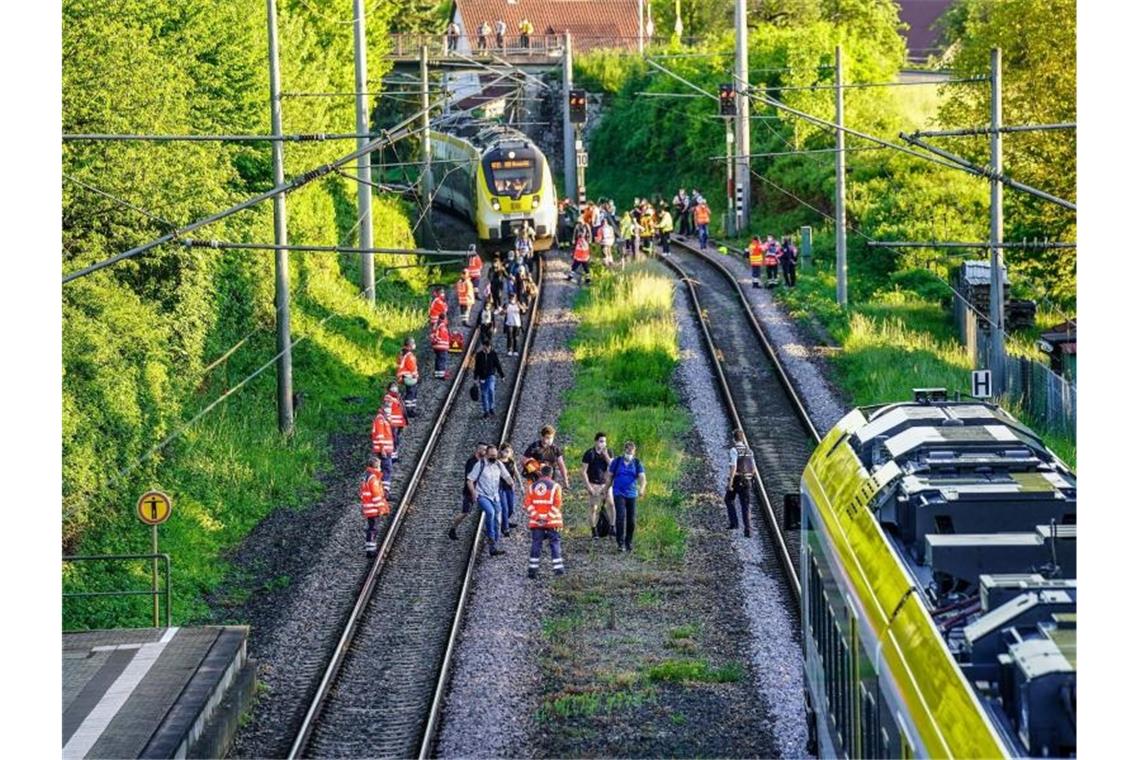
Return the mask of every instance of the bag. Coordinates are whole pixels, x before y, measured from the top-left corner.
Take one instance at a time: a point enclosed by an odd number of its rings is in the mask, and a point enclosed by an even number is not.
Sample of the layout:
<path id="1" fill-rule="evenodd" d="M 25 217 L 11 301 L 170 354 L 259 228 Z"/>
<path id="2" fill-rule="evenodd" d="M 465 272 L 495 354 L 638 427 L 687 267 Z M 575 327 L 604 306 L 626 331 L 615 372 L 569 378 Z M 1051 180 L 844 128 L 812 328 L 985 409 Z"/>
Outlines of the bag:
<path id="1" fill-rule="evenodd" d="M 596 526 L 596 530 L 599 537 L 604 538 L 608 537 L 611 533 L 611 526 L 608 517 L 604 508 L 599 510 L 598 520 Z"/>
<path id="2" fill-rule="evenodd" d="M 480 400 L 480 396 L 478 383 L 474 383 L 470 388 L 469 393 L 471 400 L 477 402 Z"/>

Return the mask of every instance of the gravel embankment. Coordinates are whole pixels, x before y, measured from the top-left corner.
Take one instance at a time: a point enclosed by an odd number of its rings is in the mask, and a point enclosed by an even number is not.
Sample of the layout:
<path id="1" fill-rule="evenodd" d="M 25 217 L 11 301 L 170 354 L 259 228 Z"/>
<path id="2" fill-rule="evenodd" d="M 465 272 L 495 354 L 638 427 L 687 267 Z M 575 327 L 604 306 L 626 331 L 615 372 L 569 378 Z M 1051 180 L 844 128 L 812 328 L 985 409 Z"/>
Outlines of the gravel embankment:
<path id="1" fill-rule="evenodd" d="M 788 589 L 778 563 L 773 561 L 771 543 L 760 514 L 753 503 L 752 515 L 753 539 L 745 539 L 740 531 L 729 533 L 739 572 L 738 578 L 749 630 L 747 650 L 753 686 L 764 704 L 764 730 L 771 738 L 772 752 L 784 757 L 803 757 L 808 733 L 803 704 L 802 661 L 799 624 L 795 614 L 795 600 Z M 727 480 L 726 452 L 731 439 L 728 419 L 715 384 L 715 373 L 708 360 L 700 328 L 693 316 L 687 292 L 679 287 L 674 294 L 680 330 L 681 359 L 678 371 L 682 392 L 693 415 L 701 423 L 695 426 L 703 456 L 711 463 L 712 489 L 723 495 Z M 719 516 L 726 524 L 727 520 L 721 503 Z"/>
<path id="2" fill-rule="evenodd" d="M 450 683 L 442 714 L 435 754 L 441 757 L 516 757 L 532 755 L 531 717 L 537 709 L 542 695 L 536 644 L 541 640 L 541 623 L 549 596 L 549 559 L 538 582 L 526 578 L 529 535 L 520 505 L 516 505 L 515 520 L 519 525 L 503 543 L 509 554 L 497 561 L 480 554 L 454 658 Z M 542 424 L 556 424 L 562 410 L 563 394 L 573 384 L 574 366 L 569 344 L 578 322 L 571 309 L 577 288 L 564 278 L 569 268 L 564 256 L 547 254 L 540 318 L 511 438 L 517 459 L 538 434 Z M 567 466 L 572 472 L 575 466 L 568 451 Z"/>

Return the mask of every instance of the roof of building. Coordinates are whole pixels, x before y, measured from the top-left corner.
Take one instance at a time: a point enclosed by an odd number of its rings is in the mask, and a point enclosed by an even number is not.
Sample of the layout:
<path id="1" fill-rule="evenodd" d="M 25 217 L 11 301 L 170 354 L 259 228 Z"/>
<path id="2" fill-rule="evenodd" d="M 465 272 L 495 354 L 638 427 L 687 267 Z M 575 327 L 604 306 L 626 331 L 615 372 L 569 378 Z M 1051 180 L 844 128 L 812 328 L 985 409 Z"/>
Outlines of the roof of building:
<path id="1" fill-rule="evenodd" d="M 637 0 L 455 0 L 453 15 L 459 15 L 468 34 L 473 34 L 480 23 L 485 20 L 493 25 L 500 18 L 506 23 L 509 35 L 517 34 L 517 24 L 525 17 L 534 25 L 536 34 L 544 34 L 549 29 L 558 34 L 569 30 L 574 38 L 612 39 L 614 47 L 621 45 L 623 40 L 636 42 L 638 31 Z"/>
<path id="2" fill-rule="evenodd" d="M 900 20 L 909 25 L 910 29 L 905 34 L 908 50 L 912 56 L 923 57 L 935 47 L 938 39 L 938 32 L 931 27 L 937 21 L 954 0 L 897 0 L 900 7 Z"/>

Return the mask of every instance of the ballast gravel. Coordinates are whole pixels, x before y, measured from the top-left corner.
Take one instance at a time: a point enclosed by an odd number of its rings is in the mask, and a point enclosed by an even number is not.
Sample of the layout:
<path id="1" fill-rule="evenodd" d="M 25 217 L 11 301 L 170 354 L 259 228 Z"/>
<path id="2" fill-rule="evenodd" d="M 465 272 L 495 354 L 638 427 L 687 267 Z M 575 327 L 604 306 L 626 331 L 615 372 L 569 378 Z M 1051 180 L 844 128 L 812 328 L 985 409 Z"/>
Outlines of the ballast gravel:
<path id="1" fill-rule="evenodd" d="M 530 541 L 522 506 L 516 504 L 515 519 L 519 526 L 501 544 L 508 554 L 494 559 L 480 553 L 454 658 L 435 751 L 438 757 L 521 757 L 533 755 L 532 717 L 540 705 L 542 688 L 535 644 L 541 640 L 541 623 L 549 597 L 549 563 L 542 581 L 531 581 L 525 574 Z M 564 258 L 547 253 L 540 318 L 531 349 L 527 374 L 510 440 L 518 460 L 544 424 L 556 425 L 563 408 L 563 395 L 574 383 L 574 364 L 570 344 L 579 320 L 571 309 L 578 287 L 565 279 L 569 268 Z M 565 453 L 568 470 L 577 469 L 571 452 Z"/>

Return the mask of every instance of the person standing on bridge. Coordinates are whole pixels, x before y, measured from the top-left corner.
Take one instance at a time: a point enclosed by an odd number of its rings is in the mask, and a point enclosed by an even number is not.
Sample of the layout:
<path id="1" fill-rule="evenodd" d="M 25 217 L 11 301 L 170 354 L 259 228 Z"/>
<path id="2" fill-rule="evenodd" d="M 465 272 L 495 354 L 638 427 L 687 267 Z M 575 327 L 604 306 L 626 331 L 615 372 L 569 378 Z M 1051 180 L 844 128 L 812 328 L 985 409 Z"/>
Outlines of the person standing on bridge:
<path id="1" fill-rule="evenodd" d="M 499 547 L 500 529 L 500 488 L 501 482 L 511 476 L 499 460 L 497 447 L 492 444 L 487 446 L 483 460 L 471 470 L 467 477 L 467 489 L 471 498 L 484 513 L 484 523 L 489 543 L 490 555 L 497 556 L 506 553 Z"/>
<path id="2" fill-rule="evenodd" d="M 612 487 L 615 507 L 615 536 L 620 551 L 628 552 L 632 551 L 632 538 L 634 533 L 637 499 L 645 493 L 646 485 L 646 474 L 643 465 L 636 457 L 636 444 L 631 440 L 627 440 L 623 447 L 623 457 L 612 459 L 606 474 L 605 487 Z"/>
<path id="3" fill-rule="evenodd" d="M 709 235 L 708 230 L 708 226 L 711 220 L 711 212 L 702 198 L 693 212 L 693 218 L 697 228 L 700 250 L 705 250 L 707 246 Z"/>
<path id="4" fill-rule="evenodd" d="M 534 33 L 535 29 L 533 24 L 528 18 L 524 17 L 518 23 L 519 41 L 521 47 L 529 52 L 530 44 L 530 36 Z"/>
<path id="5" fill-rule="evenodd" d="M 501 54 L 505 54 L 505 36 L 507 32 L 507 26 L 505 22 L 502 18 L 496 20 L 494 27 L 496 48 L 500 51 Z"/>
<path id="6" fill-rule="evenodd" d="M 753 453 L 746 444 L 743 431 L 738 429 L 734 431 L 734 442 L 727 455 L 729 467 L 726 491 L 724 497 L 729 522 L 728 530 L 736 530 L 738 526 L 736 510 L 736 501 L 740 503 L 740 520 L 743 524 L 743 533 L 746 538 L 751 537 L 750 518 L 750 499 L 752 480 L 756 474 L 756 466 Z"/>
<path id="7" fill-rule="evenodd" d="M 393 431 L 393 447 L 392 462 L 398 461 L 398 450 L 402 431 L 407 425 L 407 421 L 404 406 L 399 394 L 397 384 L 393 381 L 389 386 L 388 393 L 382 398 L 382 405 L 387 415 Z"/>
<path id="8" fill-rule="evenodd" d="M 371 456 L 362 480 L 360 490 L 361 512 L 366 521 L 365 552 L 373 555 L 377 549 L 376 535 L 377 531 L 376 523 L 379 517 L 389 515 L 390 507 L 383 481 L 380 459 Z"/>
<path id="9" fill-rule="evenodd" d="M 404 404 L 408 418 L 414 418 L 417 414 L 417 385 L 419 378 L 417 362 L 415 351 L 416 347 L 414 338 L 408 336 L 402 348 L 396 375 L 397 381 L 404 387 Z"/>
<path id="10" fill-rule="evenodd" d="M 788 287 L 794 287 L 796 280 L 795 268 L 798 260 L 798 251 L 796 247 L 789 236 L 784 236 L 781 244 L 782 254 L 780 261 L 785 285 Z"/>
<path id="11" fill-rule="evenodd" d="M 474 286 L 467 271 L 464 270 L 456 284 L 457 299 L 461 313 L 462 323 L 465 326 L 469 325 L 470 314 L 475 298 L 475 293 Z"/>
<path id="12" fill-rule="evenodd" d="M 446 37 L 447 53 L 454 53 L 457 47 L 460 31 L 458 25 L 453 21 L 448 24 L 446 31 Z"/>
<path id="13" fill-rule="evenodd" d="M 483 20 L 479 25 L 477 29 L 478 35 L 477 42 L 478 48 L 478 52 L 484 54 L 487 52 L 488 44 L 488 39 L 491 33 L 491 27 L 487 20 Z"/>
<path id="14" fill-rule="evenodd" d="M 434 378 L 439 379 L 447 379 L 448 375 L 447 368 L 447 356 L 450 349 L 450 334 L 446 317 L 442 317 L 436 324 L 431 333 L 431 346 L 435 356 L 434 369 Z"/>
<path id="15" fill-rule="evenodd" d="M 528 517 L 528 526 L 531 532 L 531 546 L 527 576 L 532 579 L 537 577 L 544 541 L 549 541 L 554 574 L 560 576 L 565 572 L 561 549 L 560 531 L 563 525 L 562 512 L 562 496 L 561 487 L 552 478 L 553 470 L 549 464 L 542 464 L 538 479 L 528 485 L 524 499 L 524 504 Z"/>
<path id="16" fill-rule="evenodd" d="M 482 419 L 486 419 L 494 416 L 494 408 L 496 384 L 496 374 L 505 381 L 505 374 L 498 355 L 494 350 L 489 339 L 482 342 L 481 349 L 475 355 L 474 377 L 479 382 L 480 396 L 483 412 Z"/>
<path id="17" fill-rule="evenodd" d="M 749 262 L 751 269 L 752 287 L 758 289 L 761 287 L 760 280 L 765 260 L 765 250 L 764 246 L 761 242 L 758 235 L 753 235 L 748 247 Z"/>

